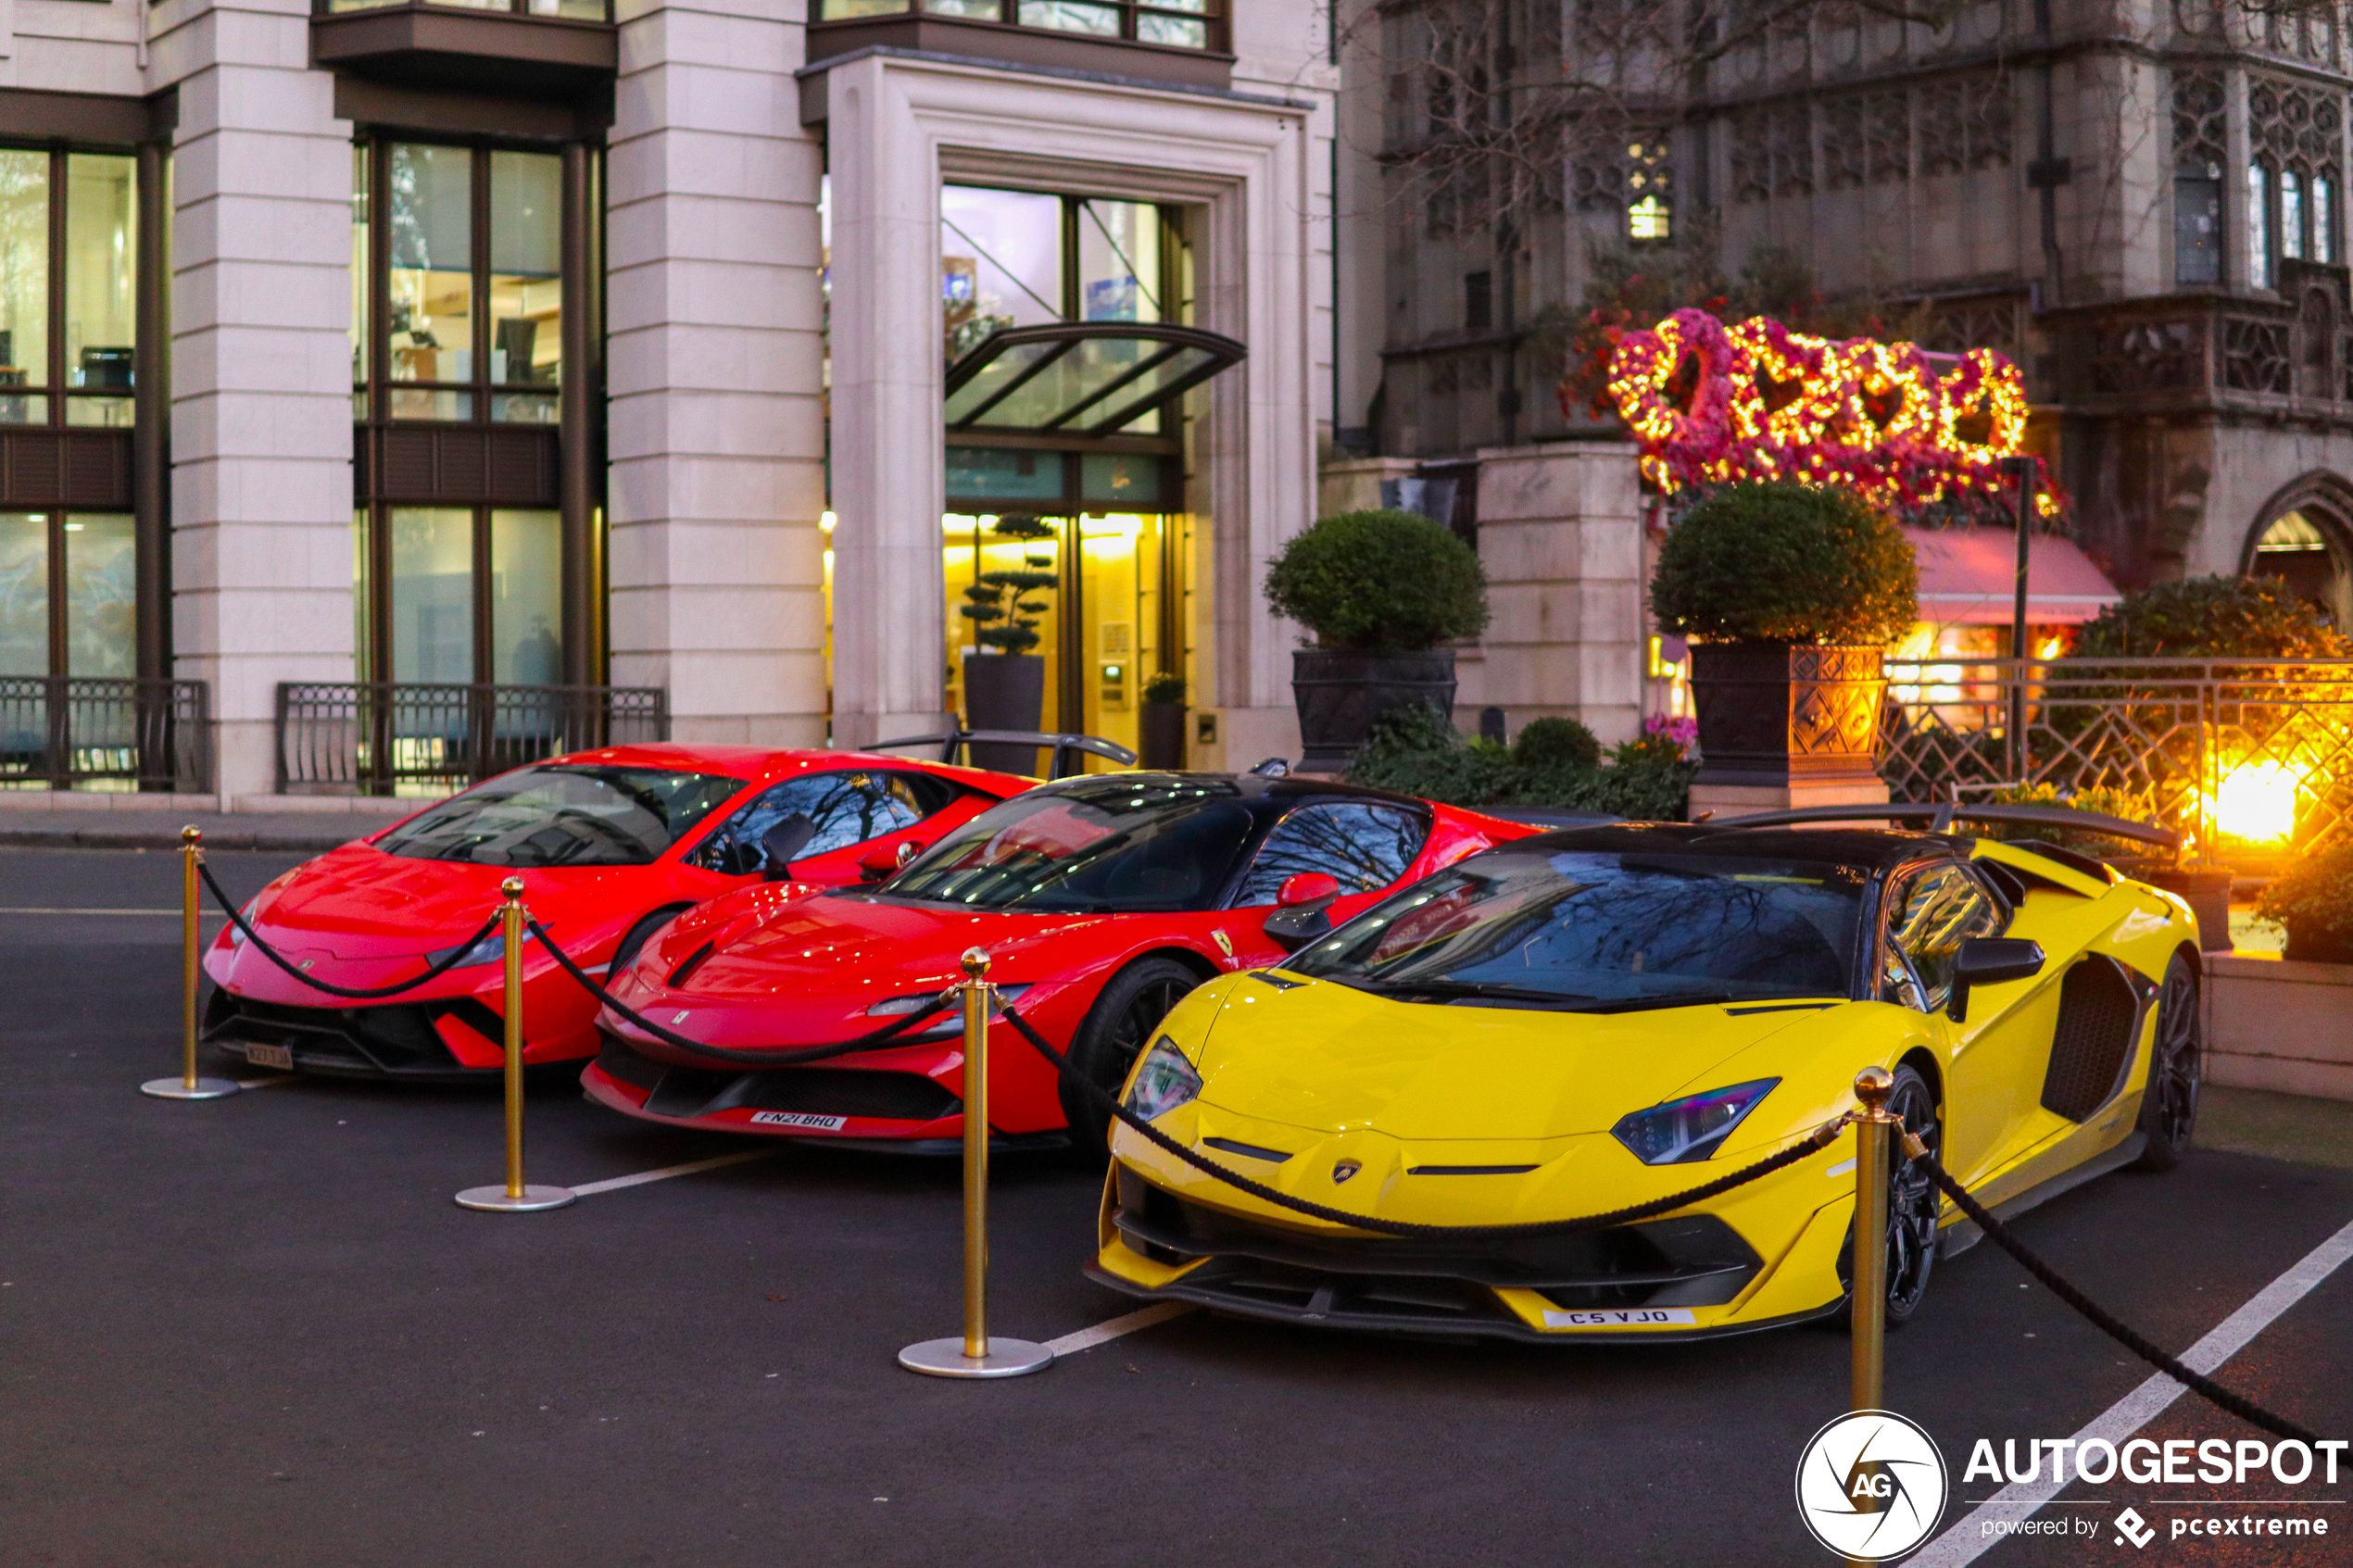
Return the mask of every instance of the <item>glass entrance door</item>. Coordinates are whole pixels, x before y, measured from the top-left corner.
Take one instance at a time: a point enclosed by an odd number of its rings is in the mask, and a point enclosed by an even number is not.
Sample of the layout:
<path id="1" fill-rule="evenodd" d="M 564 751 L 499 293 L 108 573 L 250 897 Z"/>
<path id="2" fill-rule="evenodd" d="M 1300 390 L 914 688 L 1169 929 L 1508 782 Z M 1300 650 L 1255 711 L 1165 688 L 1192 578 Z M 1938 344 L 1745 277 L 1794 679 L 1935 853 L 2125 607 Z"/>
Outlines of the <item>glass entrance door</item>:
<path id="1" fill-rule="evenodd" d="M 1037 659 L 1043 664 L 1038 727 L 1094 734 L 1136 750 L 1139 743 L 1138 709 L 1145 683 L 1157 673 L 1189 671 L 1189 520 L 1185 514 L 1116 513 L 1043 518 L 1015 514 L 950 514 L 943 520 L 948 707 L 969 722 L 973 712 L 966 680 L 966 659 L 1013 657 Z"/>

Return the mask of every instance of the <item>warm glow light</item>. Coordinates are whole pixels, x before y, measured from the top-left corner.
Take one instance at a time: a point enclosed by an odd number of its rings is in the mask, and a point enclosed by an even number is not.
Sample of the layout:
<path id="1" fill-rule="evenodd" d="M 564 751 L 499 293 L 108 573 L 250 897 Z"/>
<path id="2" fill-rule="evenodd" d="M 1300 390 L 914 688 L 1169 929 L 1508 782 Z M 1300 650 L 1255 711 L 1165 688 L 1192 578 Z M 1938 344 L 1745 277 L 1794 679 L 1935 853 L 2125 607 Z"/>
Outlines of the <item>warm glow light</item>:
<path id="1" fill-rule="evenodd" d="M 830 510 L 821 513 L 820 524 L 821 530 L 828 533 L 832 532 L 836 525 L 836 514 Z"/>
<path id="2" fill-rule="evenodd" d="M 2216 796 L 2208 802 L 2209 812 L 2221 834 L 2245 841 L 2259 842 L 2284 841 L 2292 835 L 2296 821 L 2299 776 L 2286 766 L 2275 761 L 2243 763 L 2224 776 Z"/>

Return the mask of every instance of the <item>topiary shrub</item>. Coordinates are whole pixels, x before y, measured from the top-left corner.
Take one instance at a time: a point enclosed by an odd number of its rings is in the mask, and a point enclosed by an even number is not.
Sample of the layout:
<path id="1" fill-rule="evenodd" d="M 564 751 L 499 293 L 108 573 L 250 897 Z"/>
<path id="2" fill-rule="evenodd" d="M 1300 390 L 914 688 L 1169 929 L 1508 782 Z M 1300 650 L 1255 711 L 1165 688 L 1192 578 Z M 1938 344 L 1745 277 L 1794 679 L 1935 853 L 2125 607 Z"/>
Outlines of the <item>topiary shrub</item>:
<path id="1" fill-rule="evenodd" d="M 1576 719 L 1561 716 L 1545 716 L 1529 721 L 1511 744 L 1512 759 L 1526 767 L 1543 769 L 1567 767 L 1594 769 L 1601 764 L 1602 746 L 1590 729 Z"/>
<path id="2" fill-rule="evenodd" d="M 2341 845 L 2296 859 L 2260 895 L 2257 906 L 2258 916 L 2279 922 L 2287 929 L 2287 958 L 2317 961 L 2353 962 L 2353 843 Z"/>
<path id="3" fill-rule="evenodd" d="M 1164 671 L 1152 675 L 1144 684 L 1141 695 L 1143 702 L 1159 704 L 1182 703 L 1186 696 L 1186 684 L 1182 675 Z"/>
<path id="4" fill-rule="evenodd" d="M 2353 644 L 2275 580 L 2208 576 L 2153 585 L 2130 594 L 2082 626 L 2071 653 L 2078 658 L 2339 658 L 2353 655 Z"/>
<path id="5" fill-rule="evenodd" d="M 1394 509 L 1342 513 L 1320 521 L 1285 544 L 1268 571 L 1264 591 L 1276 612 L 1308 627 L 1323 647 L 1380 653 L 1421 650 L 1480 633 L 1489 621 L 1484 573 L 1475 553 L 1448 529 L 1415 514 Z"/>
<path id="6" fill-rule="evenodd" d="M 1824 646 L 1882 645 L 1893 641 L 1918 620 L 1918 571 L 1912 549 L 1895 522 L 1847 491 L 1787 483 L 1741 483 L 1724 487 L 1696 504 L 1669 533 L 1659 552 L 1651 592 L 1653 611 L 1662 631 L 1705 641 L 1751 641 Z"/>

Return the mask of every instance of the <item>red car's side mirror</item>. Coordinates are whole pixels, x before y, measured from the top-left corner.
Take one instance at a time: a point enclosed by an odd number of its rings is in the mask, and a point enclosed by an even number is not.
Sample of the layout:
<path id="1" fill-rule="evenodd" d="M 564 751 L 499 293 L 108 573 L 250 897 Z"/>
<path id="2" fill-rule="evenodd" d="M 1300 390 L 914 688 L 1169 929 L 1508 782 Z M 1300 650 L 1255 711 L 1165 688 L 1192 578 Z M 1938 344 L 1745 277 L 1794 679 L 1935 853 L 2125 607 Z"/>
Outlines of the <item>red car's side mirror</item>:
<path id="1" fill-rule="evenodd" d="M 909 839 L 897 844 L 878 846 L 862 855 L 858 861 L 862 882 L 875 882 L 885 880 L 910 862 L 925 847 Z"/>
<path id="2" fill-rule="evenodd" d="M 1337 879 L 1328 873 L 1304 872 L 1290 876 L 1281 884 L 1276 902 L 1278 908 L 1288 909 L 1328 903 L 1340 897 L 1341 890 Z"/>

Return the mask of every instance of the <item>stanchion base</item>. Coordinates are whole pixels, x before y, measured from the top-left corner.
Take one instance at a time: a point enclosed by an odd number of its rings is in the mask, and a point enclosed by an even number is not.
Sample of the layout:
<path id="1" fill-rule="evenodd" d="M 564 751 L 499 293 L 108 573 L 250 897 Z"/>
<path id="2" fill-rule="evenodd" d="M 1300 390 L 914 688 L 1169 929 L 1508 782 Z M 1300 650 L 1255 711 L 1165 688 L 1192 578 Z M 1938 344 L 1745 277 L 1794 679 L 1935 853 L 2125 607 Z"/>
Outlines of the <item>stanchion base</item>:
<path id="1" fill-rule="evenodd" d="M 1054 1353 L 1042 1344 L 994 1336 L 988 1340 L 988 1353 L 981 1358 L 967 1357 L 962 1335 L 923 1342 L 900 1350 L 898 1363 L 909 1371 L 928 1375 L 964 1378 L 996 1378 L 1016 1376 L 1043 1370 L 1054 1361 Z"/>
<path id="2" fill-rule="evenodd" d="M 573 1204 L 577 1197 L 571 1189 L 549 1185 L 527 1185 L 520 1197 L 510 1196 L 503 1184 L 465 1189 L 455 1196 L 455 1202 L 461 1207 L 479 1211 L 528 1212 L 558 1209 Z"/>
<path id="3" fill-rule="evenodd" d="M 230 1080 L 200 1077 L 192 1087 L 183 1077 L 175 1076 L 145 1082 L 140 1086 L 141 1092 L 150 1097 L 179 1100 L 206 1100 L 229 1097 L 240 1092 L 239 1085 Z"/>

